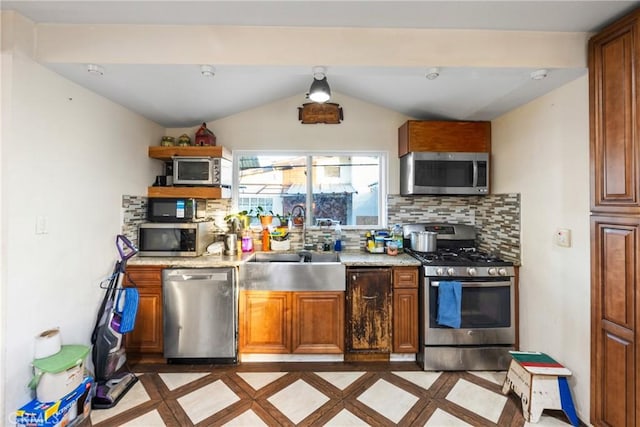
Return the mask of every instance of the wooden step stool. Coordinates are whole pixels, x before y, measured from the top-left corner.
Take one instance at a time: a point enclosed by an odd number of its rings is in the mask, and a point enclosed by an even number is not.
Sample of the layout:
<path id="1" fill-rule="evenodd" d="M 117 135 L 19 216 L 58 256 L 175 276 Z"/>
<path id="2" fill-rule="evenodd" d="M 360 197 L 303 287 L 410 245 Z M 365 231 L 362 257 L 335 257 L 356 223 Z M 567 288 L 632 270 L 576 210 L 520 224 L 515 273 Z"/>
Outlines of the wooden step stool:
<path id="1" fill-rule="evenodd" d="M 512 360 L 501 392 L 506 395 L 511 389 L 521 398 L 523 414 L 526 421 L 534 423 L 538 422 L 544 409 L 562 409 L 572 425 L 578 426 L 579 422 L 575 409 L 566 377 L 571 376 L 571 371 L 544 353 L 532 352 L 519 352 L 511 351 Z"/>

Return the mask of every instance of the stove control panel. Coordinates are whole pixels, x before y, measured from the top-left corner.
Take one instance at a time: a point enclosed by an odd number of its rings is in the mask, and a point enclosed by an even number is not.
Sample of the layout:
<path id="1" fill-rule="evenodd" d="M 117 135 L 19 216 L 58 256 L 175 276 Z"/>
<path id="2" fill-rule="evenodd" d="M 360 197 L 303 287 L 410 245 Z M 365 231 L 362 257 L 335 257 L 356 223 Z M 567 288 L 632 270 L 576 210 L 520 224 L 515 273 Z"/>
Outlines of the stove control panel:
<path id="1" fill-rule="evenodd" d="M 428 277 L 450 277 L 454 278 L 475 277 L 477 278 L 488 277 L 511 277 L 515 275 L 514 267 L 510 266 L 500 267 L 476 267 L 458 266 L 448 267 L 424 266 L 424 275 Z"/>

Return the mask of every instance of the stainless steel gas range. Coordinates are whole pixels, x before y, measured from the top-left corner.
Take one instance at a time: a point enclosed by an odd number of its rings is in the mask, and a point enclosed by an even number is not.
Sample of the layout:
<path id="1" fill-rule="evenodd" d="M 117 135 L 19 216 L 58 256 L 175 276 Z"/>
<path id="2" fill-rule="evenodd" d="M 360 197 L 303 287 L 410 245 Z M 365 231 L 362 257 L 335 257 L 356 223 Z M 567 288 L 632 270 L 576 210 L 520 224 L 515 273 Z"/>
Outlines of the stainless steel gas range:
<path id="1" fill-rule="evenodd" d="M 420 287 L 420 348 L 418 359 L 425 370 L 506 370 L 510 361 L 509 350 L 514 350 L 516 332 L 515 327 L 515 271 L 512 263 L 478 250 L 476 246 L 476 232 L 472 226 L 460 224 L 426 223 L 407 225 L 403 227 L 407 252 L 421 262 L 422 281 Z M 409 239 L 413 231 L 431 231 L 437 233 L 437 250 L 433 252 L 417 252 L 410 249 Z M 444 310 L 449 321 L 445 321 Z"/>

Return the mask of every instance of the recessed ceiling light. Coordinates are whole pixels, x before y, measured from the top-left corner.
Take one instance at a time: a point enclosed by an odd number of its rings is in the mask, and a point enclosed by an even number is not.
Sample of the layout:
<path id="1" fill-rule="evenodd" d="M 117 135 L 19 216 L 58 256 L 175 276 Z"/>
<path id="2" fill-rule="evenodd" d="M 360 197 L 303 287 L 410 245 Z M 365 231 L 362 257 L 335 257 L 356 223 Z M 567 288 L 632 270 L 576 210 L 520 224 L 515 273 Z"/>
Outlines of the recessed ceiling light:
<path id="1" fill-rule="evenodd" d="M 96 64 L 88 64 L 87 66 L 87 70 L 89 74 L 100 76 L 104 74 L 104 68 Z"/>
<path id="2" fill-rule="evenodd" d="M 429 80 L 434 80 L 439 77 L 440 72 L 439 68 L 435 67 L 428 69 L 425 77 Z"/>
<path id="3" fill-rule="evenodd" d="M 215 72 L 214 68 L 210 65 L 201 65 L 200 67 L 201 75 L 204 77 L 210 78 L 215 76 Z"/>
<path id="4" fill-rule="evenodd" d="M 544 69 L 538 69 L 538 70 L 531 72 L 530 77 L 533 80 L 540 80 L 545 79 L 548 75 L 548 70 Z"/>

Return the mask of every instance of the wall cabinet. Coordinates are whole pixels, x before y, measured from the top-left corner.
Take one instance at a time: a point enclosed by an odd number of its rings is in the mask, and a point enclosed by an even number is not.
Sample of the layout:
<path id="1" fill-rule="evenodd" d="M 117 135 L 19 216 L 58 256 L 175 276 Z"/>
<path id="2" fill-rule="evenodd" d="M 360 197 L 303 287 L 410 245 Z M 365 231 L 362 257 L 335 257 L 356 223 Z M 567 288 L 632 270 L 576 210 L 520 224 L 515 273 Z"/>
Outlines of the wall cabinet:
<path id="1" fill-rule="evenodd" d="M 233 159 L 231 151 L 221 146 L 189 146 L 185 147 L 173 146 L 169 147 L 157 146 L 150 146 L 148 149 L 148 156 L 166 162 L 171 161 L 174 156 L 210 157 L 217 158 Z M 210 199 L 231 198 L 231 190 L 227 188 L 213 187 L 195 187 L 177 186 L 161 187 L 149 186 L 147 192 L 148 197 L 184 197 Z"/>
<path id="2" fill-rule="evenodd" d="M 393 339 L 393 346 L 392 351 L 395 353 L 418 353 L 418 348 L 419 328 L 418 299 L 419 273 L 417 267 L 393 267 L 393 327 L 392 331 Z"/>
<path id="3" fill-rule="evenodd" d="M 637 338 L 640 328 L 640 253 L 640 149 L 639 145 L 640 131 L 638 120 L 640 84 L 640 9 L 608 27 L 589 41 L 589 70 L 591 153 L 591 305 L 591 423 L 596 426 L 634 426 L 640 423 L 640 349 Z"/>
<path id="4" fill-rule="evenodd" d="M 451 121 L 426 121 L 408 120 L 398 130 L 398 153 L 399 157 L 414 151 L 449 152 L 491 152 L 491 122 Z"/>
<path id="5" fill-rule="evenodd" d="M 162 287 L 162 272 L 163 266 L 128 266 L 124 280 L 124 286 L 136 286 L 139 293 L 139 301 L 134 330 L 124 336 L 126 353 L 135 357 L 162 357 L 163 349 L 163 310 Z"/>
<path id="6" fill-rule="evenodd" d="M 239 305 L 239 353 L 286 354 L 290 353 L 307 354 L 343 354 L 344 332 L 344 292 L 316 292 L 254 291 L 241 291 Z"/>
<path id="7" fill-rule="evenodd" d="M 391 268 L 347 268 L 347 290 L 346 319 L 347 328 L 346 337 L 346 351 L 353 355 L 362 354 L 386 354 L 387 360 L 392 347 L 391 334 L 392 303 L 391 274 Z"/>

